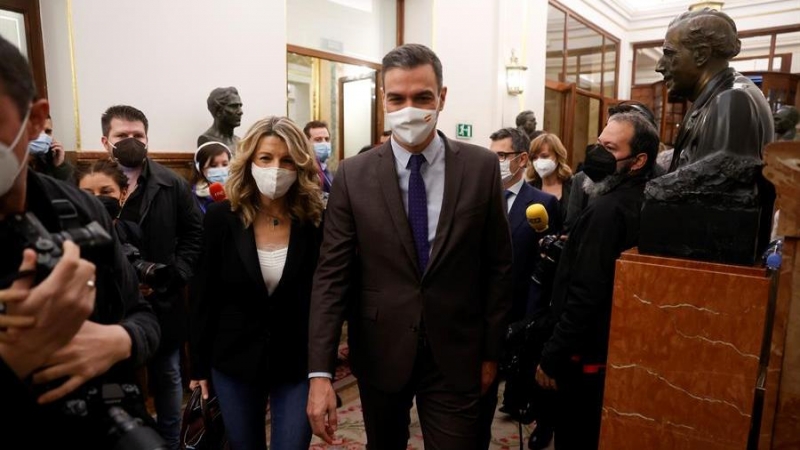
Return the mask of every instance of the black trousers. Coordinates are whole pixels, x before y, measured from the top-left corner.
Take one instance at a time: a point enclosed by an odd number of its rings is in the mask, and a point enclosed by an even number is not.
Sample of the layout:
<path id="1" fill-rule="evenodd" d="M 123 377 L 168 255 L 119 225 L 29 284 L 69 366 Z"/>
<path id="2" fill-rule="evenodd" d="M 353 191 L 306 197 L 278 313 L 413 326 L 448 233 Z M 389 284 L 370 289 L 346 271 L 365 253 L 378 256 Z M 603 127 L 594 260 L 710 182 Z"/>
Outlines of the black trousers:
<path id="1" fill-rule="evenodd" d="M 479 406 L 478 438 L 481 450 L 488 450 L 491 440 L 492 435 L 491 430 L 498 401 L 498 396 L 500 377 L 498 376 L 489 388 L 485 394 L 480 397 Z"/>
<path id="2" fill-rule="evenodd" d="M 604 369 L 594 373 L 584 373 L 582 365 L 574 364 L 563 377 L 556 380 L 558 387 L 556 392 L 557 402 L 557 410 L 555 424 L 555 450 L 597 450 L 599 442 L 605 373 Z"/>
<path id="3" fill-rule="evenodd" d="M 479 385 L 469 392 L 456 392 L 445 383 L 444 377 L 434 361 L 429 347 L 425 342 L 421 341 L 410 383 L 399 392 L 391 393 L 382 391 L 362 381 L 358 382 L 367 438 L 367 450 L 406 450 L 409 440 L 410 410 L 415 398 L 426 450 L 478 450 Z"/>

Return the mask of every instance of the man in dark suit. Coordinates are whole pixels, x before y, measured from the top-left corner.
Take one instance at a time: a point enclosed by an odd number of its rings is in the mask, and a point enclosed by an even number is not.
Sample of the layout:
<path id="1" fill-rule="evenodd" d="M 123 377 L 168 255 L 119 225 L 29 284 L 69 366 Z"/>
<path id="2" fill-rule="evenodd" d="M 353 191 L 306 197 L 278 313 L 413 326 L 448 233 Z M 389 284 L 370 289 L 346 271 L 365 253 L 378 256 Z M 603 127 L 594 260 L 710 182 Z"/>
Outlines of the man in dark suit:
<path id="1" fill-rule="evenodd" d="M 560 230 L 560 219 L 559 202 L 555 196 L 545 193 L 525 182 L 523 175 L 528 162 L 528 150 L 530 146 L 530 139 L 522 130 L 515 128 L 503 128 L 490 135 L 490 150 L 496 154 L 499 161 L 512 239 L 513 256 L 512 273 L 512 310 L 510 318 L 511 322 L 523 319 L 526 313 L 531 283 L 531 275 L 539 258 L 539 240 L 547 234 L 556 233 Z M 498 379 L 481 399 L 480 439 L 482 448 L 488 449 L 491 436 L 491 427 L 497 403 Z M 550 221 L 548 230 L 538 233 L 528 224 L 526 213 L 527 207 L 538 203 L 545 207 Z"/>
<path id="2" fill-rule="evenodd" d="M 443 109 L 447 91 L 442 84 L 441 61 L 428 47 L 409 43 L 392 50 L 383 58 L 384 102 L 393 138 L 376 149 L 343 161 L 334 180 L 325 218 L 324 237 L 312 292 L 309 343 L 310 394 L 307 411 L 315 434 L 332 443 L 337 425 L 334 393 L 330 379 L 345 310 L 350 311 L 349 332 L 352 365 L 359 384 L 369 449 L 391 450 L 407 448 L 410 409 L 415 396 L 426 449 L 478 449 L 477 432 L 480 395 L 493 383 L 511 301 L 510 292 L 511 248 L 497 157 L 484 148 L 452 141 L 436 131 L 437 114 Z"/>

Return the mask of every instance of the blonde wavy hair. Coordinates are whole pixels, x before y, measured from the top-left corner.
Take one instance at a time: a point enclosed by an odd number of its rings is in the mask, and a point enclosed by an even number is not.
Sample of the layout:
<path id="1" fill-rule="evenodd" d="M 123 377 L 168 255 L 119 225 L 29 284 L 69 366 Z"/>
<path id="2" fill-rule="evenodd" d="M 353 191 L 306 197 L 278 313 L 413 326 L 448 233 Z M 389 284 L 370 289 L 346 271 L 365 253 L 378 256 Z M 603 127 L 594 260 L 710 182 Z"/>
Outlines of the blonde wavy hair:
<path id="1" fill-rule="evenodd" d="M 270 116 L 254 123 L 238 144 L 234 159 L 229 165 L 229 177 L 225 185 L 225 193 L 231 204 L 231 210 L 239 215 L 245 227 L 251 227 L 261 206 L 261 195 L 251 171 L 252 158 L 262 139 L 268 136 L 277 136 L 288 146 L 288 152 L 294 163 L 297 173 L 297 179 L 285 196 L 290 218 L 302 222 L 309 222 L 319 226 L 324 208 L 315 158 L 315 153 L 311 144 L 306 138 L 302 130 L 293 121 L 286 117 Z"/>
<path id="2" fill-rule="evenodd" d="M 550 152 L 555 153 L 557 167 L 556 172 L 558 179 L 563 182 L 571 178 L 572 171 L 567 162 L 567 152 L 559 137 L 554 134 L 545 132 L 536 138 L 531 142 L 529 153 L 529 163 L 526 176 L 530 181 L 536 181 L 540 178 L 533 165 L 533 159 L 537 157 L 542 151 L 546 145 Z"/>

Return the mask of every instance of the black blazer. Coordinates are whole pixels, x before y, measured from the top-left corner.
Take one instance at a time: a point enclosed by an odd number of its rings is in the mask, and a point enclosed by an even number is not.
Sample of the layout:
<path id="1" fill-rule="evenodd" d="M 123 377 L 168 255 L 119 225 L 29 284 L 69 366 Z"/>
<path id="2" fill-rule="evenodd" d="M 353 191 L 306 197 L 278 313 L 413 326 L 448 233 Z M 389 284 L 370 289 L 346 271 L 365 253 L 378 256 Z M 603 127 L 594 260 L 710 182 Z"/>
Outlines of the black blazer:
<path id="1" fill-rule="evenodd" d="M 209 379 L 211 368 L 246 381 L 268 380 L 275 383 L 301 380 L 307 377 L 307 360 L 309 301 L 313 276 L 319 253 L 320 235 L 316 226 L 297 222 L 292 223 L 286 262 L 280 282 L 270 297 L 264 283 L 257 254 L 253 227 L 244 228 L 239 216 L 230 210 L 230 201 L 210 205 L 205 216 L 203 238 L 204 252 L 192 287 L 195 291 L 190 320 L 190 345 L 192 379 Z"/>

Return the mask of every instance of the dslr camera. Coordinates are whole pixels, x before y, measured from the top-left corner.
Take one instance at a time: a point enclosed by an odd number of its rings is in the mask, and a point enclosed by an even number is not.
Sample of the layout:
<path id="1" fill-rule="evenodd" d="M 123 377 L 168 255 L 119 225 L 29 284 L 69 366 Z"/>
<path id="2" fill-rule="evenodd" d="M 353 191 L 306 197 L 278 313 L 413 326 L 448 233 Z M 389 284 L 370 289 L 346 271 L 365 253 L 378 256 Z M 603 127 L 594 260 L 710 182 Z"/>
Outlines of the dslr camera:
<path id="1" fill-rule="evenodd" d="M 92 383 L 79 390 L 76 395 L 71 396 L 60 404 L 62 414 L 71 419 L 82 420 L 94 420 L 93 424 L 102 434 L 102 438 L 113 450 L 167 450 L 167 445 L 156 431 L 144 425 L 142 419 L 133 417 L 126 411 L 135 409 L 135 404 L 142 404 L 143 400 L 140 390 L 135 384 L 97 383 Z"/>
<path id="2" fill-rule="evenodd" d="M 540 253 L 543 255 L 534 269 L 532 276 L 532 280 L 539 285 L 549 285 L 554 278 L 556 268 L 565 244 L 556 234 L 545 236 L 540 243 Z"/>
<path id="3" fill-rule="evenodd" d="M 124 254 L 129 262 L 134 268 L 140 283 L 148 285 L 154 290 L 158 292 L 164 292 L 170 285 L 172 276 L 169 266 L 159 263 L 150 262 L 143 259 L 138 248 L 129 243 L 122 244 Z"/>

